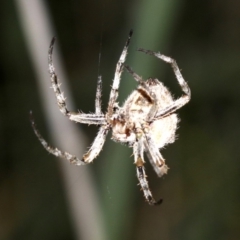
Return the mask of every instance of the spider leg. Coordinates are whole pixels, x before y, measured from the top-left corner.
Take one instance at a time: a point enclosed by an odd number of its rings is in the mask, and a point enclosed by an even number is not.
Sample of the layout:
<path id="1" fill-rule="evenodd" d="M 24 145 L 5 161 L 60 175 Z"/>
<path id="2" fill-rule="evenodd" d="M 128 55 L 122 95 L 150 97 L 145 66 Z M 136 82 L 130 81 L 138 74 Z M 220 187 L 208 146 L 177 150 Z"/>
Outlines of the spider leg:
<path id="1" fill-rule="evenodd" d="M 146 155 L 154 170 L 158 176 L 159 177 L 161 177 L 163 174 L 161 170 L 158 165 L 157 165 L 153 159 L 153 158 L 148 149 L 146 147 L 145 151 Z M 165 169 L 164 171 L 166 171 Z M 168 167 L 167 168 L 168 170 Z"/>
<path id="2" fill-rule="evenodd" d="M 108 106 L 108 114 L 109 118 L 113 115 L 114 111 L 114 106 L 118 96 L 118 91 L 121 78 L 121 75 L 123 71 L 123 65 L 126 59 L 127 53 L 128 48 L 133 31 L 131 30 L 129 34 L 128 38 L 124 47 L 121 55 L 119 60 L 117 64 L 115 73 L 112 88 L 110 94 L 110 96 Z"/>
<path id="3" fill-rule="evenodd" d="M 83 161 L 87 163 L 89 163 L 93 161 L 99 154 L 102 149 L 103 146 L 105 142 L 106 138 L 107 135 L 109 130 L 109 126 L 108 125 L 105 125 L 101 126 L 97 135 L 95 138 L 93 143 L 88 151 L 83 156 Z"/>
<path id="4" fill-rule="evenodd" d="M 175 60 L 167 56 L 152 51 L 139 48 L 138 51 L 143 52 L 147 54 L 152 55 L 170 64 L 173 70 L 179 84 L 182 90 L 185 94 L 174 102 L 174 103 L 167 108 L 162 110 L 155 115 L 154 119 L 157 119 L 168 116 L 169 115 L 176 111 L 176 110 L 180 108 L 190 101 L 191 96 L 191 92 L 189 87 L 187 83 L 184 79 Z"/>
<path id="5" fill-rule="evenodd" d="M 174 113 L 175 112 L 187 103 L 189 102 L 189 100 L 187 96 L 182 96 L 167 107 L 157 112 L 157 113 L 151 121 L 150 119 L 150 122 L 166 117 Z"/>
<path id="6" fill-rule="evenodd" d="M 145 87 L 146 87 L 146 85 L 143 79 L 142 80 L 142 76 L 141 78 L 137 73 L 133 71 L 131 67 L 127 65 L 124 65 L 124 66 L 127 70 L 133 77 L 137 82 Z"/>
<path id="7" fill-rule="evenodd" d="M 86 124 L 92 125 L 91 124 L 97 125 L 101 125 L 106 124 L 106 122 L 104 114 L 98 114 L 100 115 L 94 114 L 77 113 L 72 113 L 69 115 L 69 119 L 76 122 Z"/>
<path id="8" fill-rule="evenodd" d="M 90 157 L 85 157 L 86 153 L 83 157 L 83 159 L 80 159 L 74 155 L 71 154 L 67 152 L 64 152 L 56 148 L 51 147 L 41 135 L 37 128 L 33 117 L 32 112 L 30 112 L 30 118 L 31 124 L 35 134 L 45 149 L 50 153 L 58 157 L 65 159 L 70 162 L 70 163 L 78 166 L 81 165 L 85 165 L 89 163 L 93 160 L 93 156 L 97 156 L 101 149 L 106 137 L 104 134 L 107 134 L 107 130 L 102 127 L 101 126 L 100 130 L 91 148 L 94 146 L 97 147 L 99 147 L 98 152 L 94 150 L 94 154 L 90 154 L 89 153 Z M 100 146 L 97 146 L 96 141 L 97 138 L 98 141 Z M 90 151 L 91 150 L 87 151 L 90 152 Z"/>
<path id="9" fill-rule="evenodd" d="M 102 80 L 101 76 L 98 76 L 97 88 L 96 92 L 95 107 L 95 113 L 96 115 L 100 115 L 102 114 L 101 107 L 101 102 L 102 86 Z"/>
<path id="10" fill-rule="evenodd" d="M 149 160 L 158 176 L 160 177 L 167 173 L 168 169 L 168 167 L 165 163 L 165 161 L 160 152 L 157 146 L 154 142 L 150 134 L 146 131 L 145 132 L 145 142 L 144 140 L 145 151 L 149 159 Z"/>
<path id="11" fill-rule="evenodd" d="M 145 170 L 143 165 L 144 163 L 143 153 L 144 149 L 142 138 L 141 138 L 134 144 L 133 148 L 135 161 L 134 163 L 136 164 L 137 176 L 142 189 L 144 194 L 145 199 L 147 200 L 150 205 L 157 205 L 162 203 L 162 199 L 158 200 L 160 201 L 155 201 L 149 188 L 148 182 L 146 178 Z"/>
<path id="12" fill-rule="evenodd" d="M 52 59 L 53 48 L 55 40 L 55 38 L 53 38 L 50 44 L 48 55 L 49 70 L 52 87 L 55 93 L 59 109 L 62 114 L 66 116 L 71 120 L 81 123 L 89 124 L 93 124 L 97 125 L 101 124 L 106 123 L 105 119 L 103 114 L 91 114 L 77 113 L 71 112 L 67 109 L 66 100 L 65 96 L 64 98 L 64 93 L 61 91 L 60 86 L 61 85 L 55 72 L 55 70 Z"/>
<path id="13" fill-rule="evenodd" d="M 64 152 L 56 148 L 51 147 L 41 135 L 37 128 L 33 117 L 32 112 L 30 112 L 30 118 L 31 124 L 35 134 L 45 149 L 50 153 L 56 156 L 56 157 L 60 157 L 65 159 L 69 161 L 71 163 L 77 165 L 84 165 L 87 163 L 85 162 L 73 155 L 67 152 Z"/>

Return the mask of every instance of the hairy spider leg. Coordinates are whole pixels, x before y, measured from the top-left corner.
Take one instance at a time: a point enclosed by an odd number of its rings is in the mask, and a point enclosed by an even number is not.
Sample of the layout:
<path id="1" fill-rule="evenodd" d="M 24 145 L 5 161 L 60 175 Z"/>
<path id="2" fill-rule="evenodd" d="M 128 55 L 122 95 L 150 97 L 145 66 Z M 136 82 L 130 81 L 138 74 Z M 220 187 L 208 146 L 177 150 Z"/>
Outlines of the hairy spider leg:
<path id="1" fill-rule="evenodd" d="M 33 116 L 32 111 L 30 111 L 30 121 L 35 134 L 45 149 L 50 153 L 56 156 L 57 157 L 63 158 L 67 160 L 71 163 L 79 166 L 80 165 L 85 165 L 86 163 L 74 155 L 71 154 L 67 152 L 64 152 L 56 148 L 51 147 L 41 135 L 36 126 Z"/>
<path id="2" fill-rule="evenodd" d="M 158 176 L 161 177 L 165 174 L 167 173 L 168 169 L 167 165 L 165 164 L 165 160 L 162 156 L 156 144 L 149 133 L 145 131 L 144 132 L 145 137 L 144 141 L 145 151 L 147 155 L 150 162 Z"/>
<path id="3" fill-rule="evenodd" d="M 161 203 L 162 202 L 162 198 L 158 201 L 156 201 L 153 197 L 149 187 L 148 182 L 146 178 L 145 170 L 143 165 L 144 163 L 143 151 L 144 151 L 143 141 L 142 136 L 136 143 L 135 141 L 133 148 L 135 161 L 134 162 L 136 165 L 137 175 L 139 182 L 144 194 L 145 199 L 147 200 L 150 205 L 157 205 Z"/>
<path id="4" fill-rule="evenodd" d="M 55 70 L 52 59 L 53 49 L 53 47 L 55 42 L 55 38 L 53 38 L 50 44 L 48 55 L 49 70 L 52 87 L 55 93 L 57 101 L 58 106 L 61 113 L 66 116 L 71 120 L 81 123 L 86 124 L 93 124 L 97 125 L 106 123 L 105 119 L 103 114 L 93 114 L 77 113 L 71 112 L 67 109 L 66 100 L 63 93 L 60 88 L 61 83 L 60 85 L 56 72 L 55 74 Z"/>
<path id="5" fill-rule="evenodd" d="M 70 163 L 78 166 L 83 165 L 85 165 L 92 162 L 99 154 L 103 146 L 106 139 L 107 134 L 109 130 L 107 126 L 104 126 L 100 127 L 99 131 L 93 143 L 87 153 L 83 155 L 83 158 L 81 159 L 67 152 L 62 151 L 49 145 L 45 139 L 42 136 L 38 130 L 35 123 L 32 112 L 30 112 L 30 118 L 31 124 L 35 134 L 45 149 L 50 153 L 58 157 L 65 159 L 70 162 Z"/>
<path id="6" fill-rule="evenodd" d="M 173 70 L 179 84 L 182 90 L 185 94 L 181 97 L 173 102 L 171 105 L 166 108 L 161 110 L 155 115 L 153 120 L 160 119 L 164 117 L 168 116 L 173 113 L 177 110 L 179 109 L 189 102 L 191 97 L 191 91 L 187 83 L 184 79 L 175 60 L 169 57 L 162 54 L 140 48 L 139 47 L 138 51 L 151 55 L 152 55 L 164 61 L 165 62 L 170 64 Z"/>
<path id="7" fill-rule="evenodd" d="M 83 161 L 89 163 L 93 161 L 99 154 L 102 149 L 106 139 L 106 137 L 109 131 L 109 125 L 104 125 L 100 127 L 99 131 L 92 144 L 89 150 L 83 156 Z"/>
<path id="8" fill-rule="evenodd" d="M 53 47 L 55 40 L 55 38 L 53 38 L 50 44 L 48 55 L 49 65 L 49 69 L 52 86 L 54 90 L 59 108 L 61 112 L 71 120 L 82 123 L 89 124 L 104 125 L 100 129 L 93 143 L 87 153 L 83 155 L 83 159 L 79 159 L 79 158 L 67 152 L 64 152 L 56 148 L 51 147 L 45 140 L 37 129 L 31 112 L 30 117 L 33 129 L 36 135 L 41 143 L 48 152 L 58 157 L 63 158 L 67 160 L 71 163 L 77 165 L 84 165 L 93 161 L 94 158 L 98 155 L 101 150 L 106 139 L 106 136 L 109 130 L 109 128 L 103 115 L 101 111 L 101 95 L 102 83 L 101 76 L 98 77 L 95 105 L 95 114 L 76 113 L 70 112 L 67 108 L 64 95 L 60 88 L 60 83 L 58 82 L 58 78 L 55 72 L 55 69 L 53 65 L 52 59 Z"/>
<path id="9" fill-rule="evenodd" d="M 114 106 L 116 102 L 118 95 L 118 91 L 121 78 L 121 75 L 123 71 L 123 65 L 126 59 L 128 48 L 133 31 L 131 30 L 129 34 L 128 38 L 124 47 L 122 53 L 118 62 L 116 66 L 116 69 L 111 90 L 110 95 L 108 106 L 108 119 L 109 117 L 110 119 L 114 112 Z"/>

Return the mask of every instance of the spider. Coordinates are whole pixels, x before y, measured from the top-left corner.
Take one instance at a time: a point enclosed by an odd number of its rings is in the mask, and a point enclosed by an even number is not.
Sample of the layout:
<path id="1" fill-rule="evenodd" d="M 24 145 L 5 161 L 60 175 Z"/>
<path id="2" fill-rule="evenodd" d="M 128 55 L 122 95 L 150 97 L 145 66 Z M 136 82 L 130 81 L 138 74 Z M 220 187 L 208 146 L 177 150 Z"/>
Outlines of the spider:
<path id="1" fill-rule="evenodd" d="M 149 187 L 145 172 L 144 163 L 144 154 L 145 152 L 157 175 L 160 177 L 168 172 L 168 168 L 159 150 L 166 145 L 175 141 L 175 134 L 178 122 L 178 118 L 175 112 L 184 105 L 189 102 L 191 94 L 190 89 L 182 76 L 175 60 L 162 54 L 140 48 L 137 50 L 156 57 L 171 65 L 178 82 L 184 94 L 178 99 L 174 100 L 169 90 L 156 78 L 150 78 L 145 81 L 128 66 L 124 65 L 130 41 L 133 31 L 131 30 L 118 62 L 116 68 L 107 109 L 105 113 L 102 112 L 101 103 L 102 81 L 101 76 L 98 77 L 95 104 L 95 113 L 89 114 L 78 112 L 72 112 L 68 110 L 64 95 L 60 88 L 60 84 L 53 65 L 52 56 L 55 38 L 52 39 L 48 53 L 49 70 L 52 87 L 56 96 L 57 102 L 60 112 L 71 120 L 76 122 L 90 125 L 91 124 L 100 126 L 97 135 L 88 151 L 83 156 L 81 159 L 71 154 L 52 147 L 46 142 L 37 129 L 32 114 L 30 119 L 34 132 L 43 146 L 49 153 L 67 160 L 71 163 L 77 165 L 85 165 L 91 163 L 99 154 L 103 146 L 109 131 L 112 130 L 112 139 L 117 142 L 126 144 L 133 149 L 134 161 L 136 166 L 137 176 L 145 198 L 150 205 L 156 205 L 161 203 L 162 199 L 156 201 L 153 197 Z M 132 92 L 121 108 L 117 103 L 119 84 L 124 67 L 138 83 L 137 89 Z"/>

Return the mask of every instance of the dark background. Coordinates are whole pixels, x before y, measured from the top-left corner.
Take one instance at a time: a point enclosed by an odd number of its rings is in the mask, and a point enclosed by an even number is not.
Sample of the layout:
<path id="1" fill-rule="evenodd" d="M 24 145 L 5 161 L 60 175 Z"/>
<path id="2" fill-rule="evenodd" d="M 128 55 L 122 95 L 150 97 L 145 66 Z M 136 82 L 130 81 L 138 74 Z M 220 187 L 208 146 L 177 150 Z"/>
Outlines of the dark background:
<path id="1" fill-rule="evenodd" d="M 97 194 L 101 215 L 100 219 L 106 239 L 167 240 L 181 239 L 185 240 L 202 239 L 236 240 L 240 238 L 240 148 L 239 144 L 240 130 L 240 96 L 240 1 L 226 1 L 210 0 L 206 1 L 188 0 L 110 1 L 104 0 L 87 2 L 79 0 L 59 1 L 54 0 L 45 2 L 57 35 L 57 43 L 63 57 L 63 63 L 66 69 L 72 97 L 77 108 L 85 112 L 93 112 L 97 77 L 100 72 L 103 77 L 103 108 L 106 108 L 116 63 L 119 57 L 130 29 L 134 31 L 127 62 L 137 73 L 145 78 L 156 77 L 165 83 L 177 98 L 182 94 L 169 65 L 134 50 L 138 47 L 159 51 L 176 59 L 180 68 L 192 91 L 192 98 L 189 104 L 178 111 L 181 119 L 177 141 L 161 151 L 170 169 L 169 173 L 161 179 L 157 178 L 150 165 L 146 163 L 148 178 L 153 193 L 156 198 L 162 197 L 164 201 L 160 207 L 151 207 L 146 203 L 138 186 L 131 149 L 111 141 L 109 136 L 99 157 L 88 168 L 93 179 L 92 187 Z M 62 170 L 59 166 L 59 161 L 65 161 L 48 154 L 42 147 L 31 129 L 28 114 L 30 109 L 34 110 L 34 114 L 39 128 L 49 142 L 51 138 L 40 95 L 35 72 L 32 64 L 17 8 L 16 1 L 10 0 L 2 0 L 0 11 L 0 201 L 0 240 L 17 239 L 85 239 L 75 235 L 74 224 L 69 211 L 69 204 L 65 194 L 68 190 L 63 183 Z M 124 72 L 120 89 L 120 104 L 126 98 L 136 85 L 133 79 Z M 97 127 L 80 126 L 87 139 L 87 146 L 92 142 L 97 132 Z M 85 222 L 74 222 L 81 229 Z M 73 184 L 78 184 L 82 177 L 78 177 Z M 87 204 L 87 199 L 79 204 Z M 99 65 L 99 52 L 102 58 Z M 89 227 L 94 231 L 95 225 Z"/>

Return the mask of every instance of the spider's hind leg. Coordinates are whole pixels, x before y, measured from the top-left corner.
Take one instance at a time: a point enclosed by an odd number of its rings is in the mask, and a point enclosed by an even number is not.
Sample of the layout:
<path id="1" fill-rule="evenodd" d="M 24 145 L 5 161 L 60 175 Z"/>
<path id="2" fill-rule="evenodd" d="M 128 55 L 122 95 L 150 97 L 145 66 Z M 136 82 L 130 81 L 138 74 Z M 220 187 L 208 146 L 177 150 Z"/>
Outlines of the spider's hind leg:
<path id="1" fill-rule="evenodd" d="M 157 146 L 153 140 L 151 136 L 148 132 L 145 132 L 145 138 L 144 142 L 145 150 L 147 156 L 150 162 L 158 176 L 161 177 L 165 174 L 166 174 L 169 168 L 168 167 L 165 163 L 165 161 L 160 152 Z"/>
<path id="2" fill-rule="evenodd" d="M 161 199 L 158 201 L 156 201 L 153 197 L 149 187 L 148 182 L 146 178 L 145 170 L 143 165 L 144 163 L 143 153 L 144 149 L 142 138 L 141 138 L 136 142 L 135 142 L 134 146 L 133 146 L 135 162 L 134 163 L 136 164 L 137 176 L 142 189 L 144 194 L 145 199 L 147 200 L 150 205 L 157 205 L 162 203 L 162 199 Z"/>

